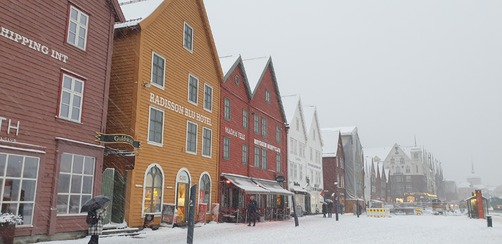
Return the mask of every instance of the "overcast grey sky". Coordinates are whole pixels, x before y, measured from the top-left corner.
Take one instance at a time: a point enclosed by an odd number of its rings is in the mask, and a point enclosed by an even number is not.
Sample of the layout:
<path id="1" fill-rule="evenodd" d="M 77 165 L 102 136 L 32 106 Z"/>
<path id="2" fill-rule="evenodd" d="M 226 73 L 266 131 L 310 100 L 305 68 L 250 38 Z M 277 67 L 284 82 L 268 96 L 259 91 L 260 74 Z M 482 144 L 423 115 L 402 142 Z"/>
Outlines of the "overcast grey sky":
<path id="1" fill-rule="evenodd" d="M 442 162 L 445 177 L 462 183 L 471 173 L 471 160 L 484 185 L 502 185 L 502 95 L 502 0 L 475 1 L 471 0 L 384 0 L 380 1 L 336 0 L 204 0 L 219 55 L 242 55 L 243 59 L 271 55 L 282 95 L 300 94 L 303 105 L 316 105 L 322 128 L 357 125 L 363 148 L 391 146 L 395 143 L 405 146 L 413 146 L 415 135 L 418 146 L 423 146 Z"/>

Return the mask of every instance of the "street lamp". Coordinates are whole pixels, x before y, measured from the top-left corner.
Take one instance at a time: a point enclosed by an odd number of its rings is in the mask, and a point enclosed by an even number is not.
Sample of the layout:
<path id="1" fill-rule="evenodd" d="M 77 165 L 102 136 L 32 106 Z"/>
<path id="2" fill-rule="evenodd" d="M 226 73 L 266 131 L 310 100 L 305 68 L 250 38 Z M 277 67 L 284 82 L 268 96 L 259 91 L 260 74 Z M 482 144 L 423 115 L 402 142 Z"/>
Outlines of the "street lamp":
<path id="1" fill-rule="evenodd" d="M 337 221 L 339 220 L 338 213 L 338 201 L 337 190 L 338 182 L 334 182 L 335 189 L 334 196 L 335 213 L 336 222 Z"/>

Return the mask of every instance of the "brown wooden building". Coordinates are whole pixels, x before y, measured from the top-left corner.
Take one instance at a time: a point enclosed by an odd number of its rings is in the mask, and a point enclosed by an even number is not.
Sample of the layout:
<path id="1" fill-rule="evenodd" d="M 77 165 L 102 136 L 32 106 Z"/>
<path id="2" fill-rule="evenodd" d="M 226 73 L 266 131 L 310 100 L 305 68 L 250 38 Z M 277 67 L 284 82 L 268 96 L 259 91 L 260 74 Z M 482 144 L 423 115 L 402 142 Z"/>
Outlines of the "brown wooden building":
<path id="1" fill-rule="evenodd" d="M 86 231 L 85 214 L 79 212 L 84 202 L 101 191 L 101 177 L 104 147 L 95 141 L 95 132 L 105 132 L 108 93 L 111 62 L 114 22 L 122 22 L 124 18 L 116 0 L 20 1 L 4 0 L 0 8 L 0 193 L 1 212 L 22 215 L 23 223 L 16 226 L 16 240 L 46 240 L 56 238 L 58 233 Z"/>
<path id="2" fill-rule="evenodd" d="M 326 128 L 321 130 L 323 141 L 324 143 L 322 160 L 323 164 L 323 172 L 324 194 L 325 199 L 330 199 L 335 201 L 339 205 L 339 209 L 342 210 L 345 206 L 346 195 L 345 186 L 345 174 L 344 161 L 345 159 L 340 130 Z"/>
<path id="3" fill-rule="evenodd" d="M 163 1 L 122 1 L 121 7 L 128 22 L 116 25 L 112 77 L 110 89 L 109 116 L 107 134 L 127 134 L 141 143 L 141 148 L 136 150 L 129 146 L 109 145 L 110 156 L 106 158 L 105 166 L 115 173 L 114 179 L 112 222 L 120 222 L 124 216 L 129 226 L 142 226 L 145 216 L 153 214 L 155 225 L 160 222 L 163 209 L 168 205 L 175 206 L 175 215 L 174 224 L 183 225 L 187 222 L 190 187 L 196 184 L 197 206 L 197 215 L 210 215 L 211 205 L 217 201 L 219 142 L 219 117 L 220 83 L 223 77 L 205 8 L 202 0 L 167 0 Z M 173 220 L 162 219 L 169 222 Z"/>

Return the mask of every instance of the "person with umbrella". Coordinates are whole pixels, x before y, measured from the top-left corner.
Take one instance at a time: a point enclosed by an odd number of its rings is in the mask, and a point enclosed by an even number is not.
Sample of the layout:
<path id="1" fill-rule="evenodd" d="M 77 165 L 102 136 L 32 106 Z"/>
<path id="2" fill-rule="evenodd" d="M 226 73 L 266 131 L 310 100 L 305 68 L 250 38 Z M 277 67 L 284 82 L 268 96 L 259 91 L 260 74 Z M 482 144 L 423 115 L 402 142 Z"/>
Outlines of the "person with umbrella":
<path id="1" fill-rule="evenodd" d="M 106 209 L 110 200 L 108 197 L 100 195 L 90 199 L 81 207 L 81 212 L 87 212 L 88 213 L 86 221 L 88 225 L 88 234 L 91 235 L 90 242 L 89 240 L 88 244 L 98 244 L 99 237 L 102 233 L 103 227 L 103 219 L 106 214 Z"/>

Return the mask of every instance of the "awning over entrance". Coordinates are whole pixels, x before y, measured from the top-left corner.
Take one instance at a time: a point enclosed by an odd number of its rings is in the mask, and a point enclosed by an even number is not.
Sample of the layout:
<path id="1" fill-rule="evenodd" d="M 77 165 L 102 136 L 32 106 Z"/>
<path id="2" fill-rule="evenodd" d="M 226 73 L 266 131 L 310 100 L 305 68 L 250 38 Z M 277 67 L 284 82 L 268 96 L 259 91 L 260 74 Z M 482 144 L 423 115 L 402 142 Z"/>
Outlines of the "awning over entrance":
<path id="1" fill-rule="evenodd" d="M 251 180 L 249 177 L 232 174 L 223 174 L 220 176 L 222 176 L 229 180 L 236 186 L 243 190 L 248 194 L 269 194 L 270 192 L 269 190 L 261 187 Z"/>
<path id="2" fill-rule="evenodd" d="M 298 186 L 296 186 L 292 185 L 291 187 L 290 185 L 290 190 L 297 193 L 307 194 L 308 192 L 304 189 Z"/>
<path id="3" fill-rule="evenodd" d="M 274 181 L 253 178 L 252 180 L 258 184 L 262 187 L 267 189 L 271 192 L 270 193 L 282 195 L 293 195 L 293 193 L 281 187 L 278 182 Z"/>

